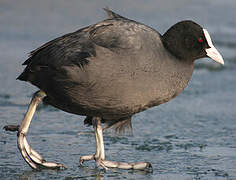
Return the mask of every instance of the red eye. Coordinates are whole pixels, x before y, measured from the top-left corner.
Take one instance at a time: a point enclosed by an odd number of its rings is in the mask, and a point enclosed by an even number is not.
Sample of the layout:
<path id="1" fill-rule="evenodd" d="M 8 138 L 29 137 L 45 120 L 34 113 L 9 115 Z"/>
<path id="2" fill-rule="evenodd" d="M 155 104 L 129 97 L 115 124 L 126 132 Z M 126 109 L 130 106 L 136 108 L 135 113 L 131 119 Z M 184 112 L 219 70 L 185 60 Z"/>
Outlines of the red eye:
<path id="1" fill-rule="evenodd" d="M 202 43 L 203 42 L 203 38 L 201 37 L 199 37 L 198 40 L 198 42 Z"/>

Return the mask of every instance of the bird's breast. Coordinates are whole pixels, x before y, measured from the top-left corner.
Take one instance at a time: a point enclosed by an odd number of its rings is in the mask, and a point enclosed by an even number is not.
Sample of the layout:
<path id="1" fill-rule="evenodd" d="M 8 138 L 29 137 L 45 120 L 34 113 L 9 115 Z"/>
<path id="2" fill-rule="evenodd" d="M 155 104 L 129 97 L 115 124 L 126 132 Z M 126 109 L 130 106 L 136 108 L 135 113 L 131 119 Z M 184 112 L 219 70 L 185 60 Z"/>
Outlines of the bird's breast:
<path id="1" fill-rule="evenodd" d="M 156 63 L 145 63 L 145 62 L 141 64 L 137 62 L 126 62 L 123 64 L 119 62 L 116 66 L 116 68 L 112 68 L 112 66 L 108 66 L 104 67 L 102 72 L 96 73 L 95 72 L 94 77 L 90 77 L 92 82 L 94 82 L 94 87 L 87 96 L 92 96 L 93 101 L 96 105 L 95 106 L 107 109 L 115 109 L 115 111 L 133 114 L 144 110 L 150 107 L 158 105 L 166 102 L 170 100 L 179 94 L 187 85 L 191 77 L 193 69 L 193 65 L 179 62 L 175 62 L 169 61 L 169 62 L 154 64 Z M 98 78 L 96 77 L 101 76 Z"/>

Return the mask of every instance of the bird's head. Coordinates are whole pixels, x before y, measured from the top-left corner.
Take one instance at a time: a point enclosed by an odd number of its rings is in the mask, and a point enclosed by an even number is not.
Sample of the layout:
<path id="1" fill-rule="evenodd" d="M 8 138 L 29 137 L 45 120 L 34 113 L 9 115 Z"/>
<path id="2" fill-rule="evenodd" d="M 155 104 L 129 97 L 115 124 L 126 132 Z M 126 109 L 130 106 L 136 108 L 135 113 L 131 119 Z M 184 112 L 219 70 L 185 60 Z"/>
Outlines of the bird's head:
<path id="1" fill-rule="evenodd" d="M 192 21 L 182 21 L 174 25 L 169 29 L 167 31 L 163 36 L 162 40 L 164 45 L 169 51 L 169 52 L 175 56 L 180 59 L 189 60 L 194 60 L 205 57 L 209 57 L 215 61 L 221 64 L 224 64 L 224 61 L 221 55 L 218 51 L 214 46 L 212 42 L 211 38 L 207 30 L 202 28 L 201 26 L 196 23 Z"/>

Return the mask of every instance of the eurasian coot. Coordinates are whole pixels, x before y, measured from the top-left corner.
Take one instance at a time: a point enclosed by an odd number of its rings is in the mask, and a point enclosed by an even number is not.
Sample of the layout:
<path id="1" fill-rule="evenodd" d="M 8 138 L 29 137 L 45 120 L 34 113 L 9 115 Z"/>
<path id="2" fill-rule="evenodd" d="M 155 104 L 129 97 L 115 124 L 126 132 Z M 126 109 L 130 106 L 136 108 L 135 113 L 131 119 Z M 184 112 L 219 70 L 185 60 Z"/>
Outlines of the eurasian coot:
<path id="1" fill-rule="evenodd" d="M 19 127 L 5 126 L 6 130 L 18 130 L 18 146 L 23 157 L 30 166 L 35 169 L 41 167 L 57 168 L 64 167 L 62 164 L 47 162 L 34 150 L 31 148 L 26 139 L 29 126 L 37 105 L 42 100 L 46 103 L 64 111 L 75 114 L 87 116 L 84 122 L 89 125 L 93 125 L 95 132 L 97 147 L 95 155 L 81 156 L 80 161 L 81 165 L 84 161 L 91 160 L 95 160 L 98 166 L 105 168 L 140 169 L 151 168 L 151 164 L 147 162 L 133 163 L 128 163 L 109 161 L 105 159 L 102 123 L 107 125 L 105 128 L 113 127 L 117 132 L 121 132 L 131 128 L 131 116 L 137 113 L 166 102 L 178 95 L 187 85 L 191 77 L 194 67 L 194 61 L 200 58 L 209 57 L 219 63 L 224 64 L 223 58 L 215 48 L 207 31 L 193 21 L 182 21 L 172 26 L 164 35 L 160 35 L 156 30 L 143 24 L 121 16 L 105 8 L 109 18 L 105 20 L 89 26 L 55 39 L 45 44 L 32 52 L 27 60 L 22 64 L 27 66 L 24 71 L 17 79 L 30 82 L 41 90 L 35 93 L 30 104 L 24 119 Z"/>

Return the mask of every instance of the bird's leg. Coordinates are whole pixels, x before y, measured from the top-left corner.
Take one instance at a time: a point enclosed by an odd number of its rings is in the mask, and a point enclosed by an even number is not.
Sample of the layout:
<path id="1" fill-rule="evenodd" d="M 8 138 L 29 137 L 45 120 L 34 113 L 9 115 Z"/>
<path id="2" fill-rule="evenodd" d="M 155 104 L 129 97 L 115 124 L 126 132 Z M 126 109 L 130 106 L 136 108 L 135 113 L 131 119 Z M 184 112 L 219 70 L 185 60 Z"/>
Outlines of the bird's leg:
<path id="1" fill-rule="evenodd" d="M 95 133 L 96 143 L 96 150 L 95 159 L 98 167 L 99 166 L 100 166 L 104 168 L 105 169 L 107 169 L 107 167 L 103 166 L 102 161 L 105 160 L 105 152 L 104 147 L 103 134 L 103 130 L 101 124 L 101 118 L 97 117 L 93 118 L 93 125 Z"/>
<path id="2" fill-rule="evenodd" d="M 18 138 L 17 142 L 18 144 L 18 148 L 20 151 L 25 161 L 34 169 L 39 169 L 40 167 L 51 168 L 64 168 L 66 167 L 61 164 L 52 162 L 48 162 L 43 159 L 34 149 L 32 149 L 28 142 L 26 138 L 31 121 L 34 114 L 37 106 L 46 95 L 43 91 L 37 91 L 33 96 L 33 97 L 26 113 L 25 116 L 20 125 L 9 129 L 10 126 L 5 126 L 4 128 L 7 130 L 13 130 L 17 131 L 18 129 L 18 135 L 17 133 Z"/>
<path id="3" fill-rule="evenodd" d="M 113 168 L 126 169 L 130 169 L 139 170 L 150 169 L 152 172 L 152 167 L 150 163 L 148 162 L 143 162 L 131 163 L 121 162 L 109 161 L 105 159 L 105 154 L 103 136 L 103 130 L 101 124 L 101 118 L 94 118 L 94 122 L 93 122 L 96 140 L 97 146 L 95 155 L 83 156 L 81 157 L 80 161 L 81 165 L 84 161 L 93 160 L 95 160 L 97 164 L 97 166 L 100 166 L 105 169 Z"/>
<path id="4" fill-rule="evenodd" d="M 82 165 L 84 161 L 96 160 L 99 156 L 101 152 L 101 145 L 100 140 L 98 138 L 98 134 L 96 128 L 97 130 L 97 118 L 99 117 L 93 117 L 92 122 L 94 129 L 95 134 L 96 146 L 96 154 L 92 155 L 88 155 L 82 156 L 80 158 L 80 165 Z M 105 153 L 104 155 L 104 160 L 105 158 Z M 104 148 L 103 150 L 102 152 L 104 152 Z M 103 146 L 104 147 L 104 143 Z"/>

